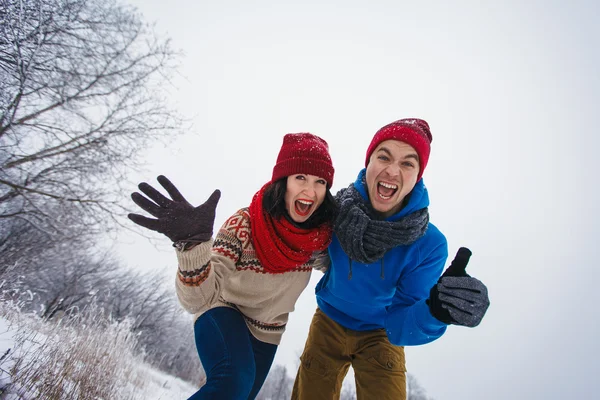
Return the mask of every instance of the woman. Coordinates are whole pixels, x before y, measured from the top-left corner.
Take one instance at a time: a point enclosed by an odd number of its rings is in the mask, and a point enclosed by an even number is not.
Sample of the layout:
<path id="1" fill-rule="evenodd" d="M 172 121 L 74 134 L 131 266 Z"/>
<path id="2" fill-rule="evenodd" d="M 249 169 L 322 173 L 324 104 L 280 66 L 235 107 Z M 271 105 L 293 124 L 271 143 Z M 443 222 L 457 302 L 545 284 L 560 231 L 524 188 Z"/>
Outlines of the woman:
<path id="1" fill-rule="evenodd" d="M 172 201 L 144 182 L 138 187 L 148 198 L 136 192 L 131 195 L 134 202 L 157 219 L 130 213 L 129 218 L 137 224 L 164 234 L 175 243 L 179 265 L 176 283 L 177 295 L 184 308 L 195 315 L 195 341 L 200 358 L 207 375 L 207 383 L 189 399 L 255 399 L 268 373 L 288 319 L 300 294 L 308 284 L 312 268 L 322 268 L 329 262 L 325 249 L 331 241 L 332 227 L 336 206 L 330 191 L 333 182 L 334 170 L 326 141 L 309 133 L 285 134 L 271 180 L 255 194 L 249 207 L 239 210 L 224 223 L 213 241 L 211 240 L 216 206 L 221 194 L 217 189 L 204 204 L 194 209 L 165 176 L 159 176 L 158 181 L 172 197 Z"/>

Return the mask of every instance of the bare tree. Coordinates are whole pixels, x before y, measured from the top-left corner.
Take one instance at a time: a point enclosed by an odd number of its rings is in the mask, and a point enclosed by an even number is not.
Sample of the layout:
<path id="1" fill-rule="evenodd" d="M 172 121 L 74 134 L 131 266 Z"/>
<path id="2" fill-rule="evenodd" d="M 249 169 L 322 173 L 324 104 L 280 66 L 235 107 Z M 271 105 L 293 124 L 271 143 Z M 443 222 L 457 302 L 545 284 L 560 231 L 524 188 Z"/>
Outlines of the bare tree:
<path id="1" fill-rule="evenodd" d="M 133 8 L 121 5 L 114 0 L 0 0 L 0 221 L 19 218 L 49 234 L 61 234 L 69 230 L 63 223 L 65 214 L 75 215 L 90 233 L 109 229 L 116 213 L 123 213 L 118 204 L 123 194 L 125 170 L 138 167 L 138 151 L 155 140 L 178 132 L 182 122 L 176 113 L 165 107 L 163 85 L 177 56 L 166 40 L 158 39 Z M 57 206 L 47 207 L 53 201 Z"/>
<path id="2" fill-rule="evenodd" d="M 176 112 L 166 106 L 165 98 L 169 74 L 173 72 L 178 55 L 166 40 L 159 38 L 134 9 L 115 0 L 0 0 L 0 282 L 2 293 L 20 301 L 46 318 L 56 318 L 66 311 L 75 315 L 92 303 L 116 321 L 127 319 L 147 357 L 157 366 L 190 381 L 202 382 L 203 372 L 195 350 L 192 321 L 181 313 L 172 290 L 164 288 L 162 277 L 127 272 L 108 253 L 96 250 L 97 234 L 113 229 L 119 221 L 117 216 L 126 214 L 119 202 L 126 201 L 130 186 L 126 178 L 127 171 L 139 168 L 139 152 L 154 141 L 162 141 L 180 132 L 182 121 Z"/>
<path id="3" fill-rule="evenodd" d="M 3 289 L 2 296 L 11 298 L 21 303 L 24 311 L 33 311 L 42 318 L 51 319 L 60 316 L 74 308 L 82 309 L 93 303 L 98 303 L 98 294 L 109 289 L 120 273 L 122 267 L 106 252 L 95 252 L 77 240 L 29 243 L 23 248 L 13 249 L 19 245 L 19 239 L 26 241 L 39 239 L 38 232 L 30 224 L 22 223 L 21 229 L 3 241 L 8 253 L 0 255 L 0 260 L 9 264 L 2 275 Z"/>

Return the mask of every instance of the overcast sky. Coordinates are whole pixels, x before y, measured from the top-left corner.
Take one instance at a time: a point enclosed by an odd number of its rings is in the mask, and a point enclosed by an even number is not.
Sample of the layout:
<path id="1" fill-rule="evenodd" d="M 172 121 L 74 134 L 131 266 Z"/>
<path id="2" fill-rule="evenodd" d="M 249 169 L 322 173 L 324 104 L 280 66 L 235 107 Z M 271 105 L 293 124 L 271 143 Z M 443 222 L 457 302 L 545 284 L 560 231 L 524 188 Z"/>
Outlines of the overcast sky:
<path id="1" fill-rule="evenodd" d="M 424 178 L 431 200 L 431 221 L 447 236 L 451 255 L 462 245 L 474 251 L 467 271 L 488 285 L 492 305 L 481 325 L 473 329 L 451 326 L 443 337 L 431 344 L 406 349 L 408 369 L 436 400 L 481 399 L 544 399 L 589 398 L 600 391 L 598 373 L 600 369 L 599 274 L 598 150 L 599 146 L 600 66 L 600 7 L 597 2 L 523 1 L 485 2 L 371 1 L 232 1 L 136 0 L 132 3 L 185 53 L 169 100 L 194 123 L 187 135 L 148 153 L 149 169 L 142 178 L 153 184 L 159 172 L 169 176 L 193 204 L 203 202 L 216 187 L 222 189 L 215 230 L 236 210 L 249 204 L 252 196 L 269 178 L 285 132 L 311 132 L 328 140 L 336 171 L 333 193 L 349 184 L 363 166 L 366 149 L 376 129 L 399 118 L 416 117 L 428 120 L 433 135 L 432 152 Z M 316 272 L 294 311 L 275 360 L 294 370 L 316 305 L 313 289 L 321 274 Z M 130 265 L 147 270 L 176 268 L 175 256 L 168 245 L 158 249 L 130 235 L 123 235 L 119 252 Z"/>

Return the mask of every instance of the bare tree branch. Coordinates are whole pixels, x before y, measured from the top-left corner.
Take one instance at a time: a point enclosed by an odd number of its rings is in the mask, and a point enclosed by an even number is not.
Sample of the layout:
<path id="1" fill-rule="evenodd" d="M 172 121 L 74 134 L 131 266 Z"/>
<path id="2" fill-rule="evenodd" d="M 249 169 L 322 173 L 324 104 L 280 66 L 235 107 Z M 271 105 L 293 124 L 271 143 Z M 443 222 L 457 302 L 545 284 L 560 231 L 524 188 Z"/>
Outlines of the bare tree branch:
<path id="1" fill-rule="evenodd" d="M 120 4 L 115 0 L 0 0 L 2 4 L 0 15 L 0 215 L 5 219 L 42 209 L 50 201 L 78 203 L 79 207 L 71 210 L 81 216 L 82 224 L 99 223 L 107 230 L 113 228 L 127 198 L 123 193 L 133 184 L 125 179 L 123 171 L 137 168 L 141 149 L 162 138 L 180 133 L 182 121 L 177 113 L 167 107 L 164 98 L 164 83 L 173 69 L 178 55 L 170 46 L 169 41 L 157 37 L 149 26 L 144 24 L 134 8 Z M 38 212 L 49 226 L 51 215 Z M 24 196 L 27 202 L 18 202 Z"/>

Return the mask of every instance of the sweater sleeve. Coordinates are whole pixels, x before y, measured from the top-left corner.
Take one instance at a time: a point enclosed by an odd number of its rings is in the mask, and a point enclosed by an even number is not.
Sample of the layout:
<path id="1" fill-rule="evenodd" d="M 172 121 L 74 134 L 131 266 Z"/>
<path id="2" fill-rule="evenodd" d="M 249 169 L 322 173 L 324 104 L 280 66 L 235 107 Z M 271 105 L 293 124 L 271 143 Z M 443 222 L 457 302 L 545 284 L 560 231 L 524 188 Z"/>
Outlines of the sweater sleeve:
<path id="1" fill-rule="evenodd" d="M 329 267 L 331 262 L 329 253 L 327 249 L 319 252 L 313 253 L 313 257 L 312 268 L 321 272 L 325 273 Z"/>
<path id="2" fill-rule="evenodd" d="M 437 281 L 442 272 L 448 254 L 446 238 L 438 245 L 418 266 L 400 278 L 392 304 L 388 307 L 385 324 L 388 337 L 392 344 L 400 346 L 422 345 L 433 341 L 442 336 L 448 326 L 432 316 L 426 303 L 431 288 Z"/>
<path id="3" fill-rule="evenodd" d="M 245 227 L 249 227 L 246 215 L 240 210 L 226 221 L 217 234 L 214 241 L 202 243 L 189 250 L 181 252 L 177 250 L 178 268 L 176 283 L 176 292 L 181 305 L 190 313 L 195 314 L 209 309 L 220 298 L 223 287 L 230 274 L 234 273 L 242 251 L 242 242 L 239 235 L 247 238 L 249 231 Z"/>

